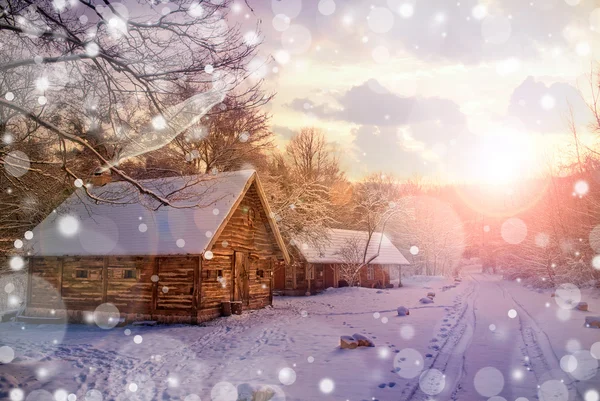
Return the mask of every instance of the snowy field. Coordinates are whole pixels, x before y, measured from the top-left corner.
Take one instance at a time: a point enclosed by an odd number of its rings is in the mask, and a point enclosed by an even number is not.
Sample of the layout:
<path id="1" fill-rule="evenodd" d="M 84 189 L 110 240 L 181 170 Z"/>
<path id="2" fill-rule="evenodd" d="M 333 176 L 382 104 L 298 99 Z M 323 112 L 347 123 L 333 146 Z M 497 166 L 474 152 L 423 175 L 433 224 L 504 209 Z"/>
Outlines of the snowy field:
<path id="1" fill-rule="evenodd" d="M 455 287 L 446 287 L 454 283 L 441 278 L 415 277 L 405 281 L 405 288 L 385 290 L 354 288 L 331 289 L 320 295 L 309 297 L 275 297 L 274 307 L 213 321 L 201 326 L 122 327 L 108 330 L 82 325 L 61 326 L 0 323 L 0 360 L 6 361 L 12 348 L 16 354 L 12 363 L 0 364 L 0 399 L 11 396 L 10 389 L 19 386 L 23 391 L 12 391 L 12 399 L 39 400 L 150 400 L 221 401 L 252 400 L 252 392 L 262 388 L 253 401 L 279 400 L 461 400 L 522 401 L 529 400 L 560 401 L 575 400 L 596 401 L 600 385 L 597 360 L 600 356 L 600 330 L 584 327 L 584 316 L 600 315 L 600 292 L 593 289 L 569 292 L 570 297 L 588 302 L 590 312 L 571 310 L 564 297 L 553 298 L 550 291 L 540 292 L 525 288 L 520 283 L 503 281 L 498 277 L 471 272 Z M 370 337 L 377 346 L 346 350 L 339 349 L 339 336 L 361 333 Z M 434 304 L 422 304 L 418 301 L 430 291 L 436 292 Z M 397 317 L 396 308 L 402 304 L 410 309 L 410 316 Z"/>

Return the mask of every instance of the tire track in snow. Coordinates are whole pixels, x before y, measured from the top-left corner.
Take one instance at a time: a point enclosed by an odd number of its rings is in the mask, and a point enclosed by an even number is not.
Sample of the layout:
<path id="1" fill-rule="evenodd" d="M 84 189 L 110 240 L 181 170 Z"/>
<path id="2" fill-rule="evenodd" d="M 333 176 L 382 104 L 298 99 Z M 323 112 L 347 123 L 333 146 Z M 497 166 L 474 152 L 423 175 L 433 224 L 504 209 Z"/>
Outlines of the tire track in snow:
<path id="1" fill-rule="evenodd" d="M 466 296 L 455 324 L 450 329 L 448 335 L 427 369 L 437 369 L 444 373 L 448 370 L 459 372 L 459 375 L 451 386 L 450 397 L 453 400 L 465 372 L 465 353 L 471 342 L 475 327 L 476 321 L 474 309 L 474 302 L 478 293 L 479 283 L 475 280 L 470 283 L 470 289 L 463 292 Z M 419 381 L 419 376 L 410 387 L 410 391 L 407 395 L 406 400 L 421 400 L 430 399 L 431 397 L 420 390 Z M 471 315 L 472 319 L 464 319 L 465 317 Z M 436 400 L 440 400 L 439 396 L 436 396 Z M 448 393 L 444 389 L 443 394 Z"/>
<path id="2" fill-rule="evenodd" d="M 525 350 L 529 358 L 528 362 L 532 365 L 534 374 L 539 384 L 546 380 L 552 379 L 561 381 L 566 385 L 569 390 L 569 399 L 573 396 L 580 400 L 584 399 L 579 389 L 575 384 L 575 379 L 570 375 L 562 370 L 560 366 L 560 360 L 552 347 L 548 334 L 538 325 L 536 321 L 522 304 L 517 301 L 512 294 L 499 284 L 495 284 L 501 288 L 502 292 L 512 300 L 516 306 L 518 316 L 520 324 L 520 333 L 526 345 Z"/>

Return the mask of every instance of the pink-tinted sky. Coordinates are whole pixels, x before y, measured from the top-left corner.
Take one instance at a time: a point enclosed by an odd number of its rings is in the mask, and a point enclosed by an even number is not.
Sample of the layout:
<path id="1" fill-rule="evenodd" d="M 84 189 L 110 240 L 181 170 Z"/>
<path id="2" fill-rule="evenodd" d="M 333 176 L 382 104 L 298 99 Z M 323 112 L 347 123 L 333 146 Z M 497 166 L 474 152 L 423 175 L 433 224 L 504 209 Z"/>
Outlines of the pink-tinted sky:
<path id="1" fill-rule="evenodd" d="M 568 105 L 572 106 L 581 137 L 589 144 L 595 143 L 589 128 L 591 115 L 579 92 L 589 97 L 589 73 L 600 53 L 600 3 L 593 0 L 548 0 L 531 2 L 522 0 L 418 0 L 341 1 L 337 0 L 268 0 L 250 2 L 254 13 L 241 1 L 232 5 L 231 20 L 241 23 L 250 40 L 258 21 L 263 42 L 260 58 L 254 62 L 257 76 L 264 76 L 267 88 L 278 93 L 271 107 L 273 129 L 282 145 L 298 128 L 309 125 L 322 128 L 330 141 L 340 149 L 344 165 L 353 178 L 375 171 L 390 171 L 405 177 L 417 174 L 440 180 L 483 180 L 493 184 L 508 182 L 529 172 L 546 168 L 547 160 L 564 158 L 571 137 L 566 124 Z"/>

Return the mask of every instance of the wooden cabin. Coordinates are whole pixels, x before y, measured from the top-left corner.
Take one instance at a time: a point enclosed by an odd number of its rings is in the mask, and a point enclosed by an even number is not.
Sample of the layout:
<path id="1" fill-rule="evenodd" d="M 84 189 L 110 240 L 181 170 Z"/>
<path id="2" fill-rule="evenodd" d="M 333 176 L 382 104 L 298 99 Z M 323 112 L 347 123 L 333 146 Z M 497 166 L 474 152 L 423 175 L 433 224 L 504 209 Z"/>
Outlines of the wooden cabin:
<path id="1" fill-rule="evenodd" d="M 284 270 L 276 270 L 275 275 L 275 289 L 282 293 L 292 295 L 314 294 L 331 287 L 335 288 L 347 285 L 340 272 L 340 265 L 345 261 L 341 254 L 343 248 L 351 242 L 357 244 L 363 249 L 367 245 L 368 233 L 364 231 L 360 231 L 337 229 L 330 229 L 328 239 L 318 246 L 296 239 L 292 250 L 293 262 L 286 266 Z M 396 269 L 400 270 L 402 265 L 409 265 L 408 261 L 384 233 L 373 233 L 369 242 L 367 250 L 367 260 L 376 255 L 379 255 L 367 265 L 360 269 L 356 285 L 371 288 L 384 288 L 390 285 L 390 269 Z"/>
<path id="2" fill-rule="evenodd" d="M 244 171 L 209 175 L 143 180 L 141 184 L 165 196 L 169 194 L 173 206 L 160 206 L 124 182 L 112 182 L 88 188 L 92 195 L 118 199 L 126 204 L 96 203 L 80 188 L 33 230 L 34 235 L 28 250 L 29 278 L 26 317 L 66 318 L 73 322 L 87 321 L 100 305 L 117 308 L 121 318 L 127 321 L 148 320 L 162 322 L 195 323 L 221 316 L 223 302 L 240 301 L 245 309 L 256 309 L 272 304 L 273 271 L 276 266 L 290 260 L 255 170 Z"/>

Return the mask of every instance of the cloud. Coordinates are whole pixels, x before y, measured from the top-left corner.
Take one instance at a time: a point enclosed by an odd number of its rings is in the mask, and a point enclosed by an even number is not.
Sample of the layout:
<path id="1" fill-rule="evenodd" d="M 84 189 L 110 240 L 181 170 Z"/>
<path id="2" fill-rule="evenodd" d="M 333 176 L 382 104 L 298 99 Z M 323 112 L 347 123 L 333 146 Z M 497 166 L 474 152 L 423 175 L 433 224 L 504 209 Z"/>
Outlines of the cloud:
<path id="1" fill-rule="evenodd" d="M 447 99 L 417 97 L 405 97 L 383 90 L 381 86 L 375 87 L 372 80 L 353 87 L 336 99 L 339 107 L 322 104 L 317 104 L 306 98 L 296 98 L 288 106 L 297 111 L 311 113 L 320 118 L 339 120 L 361 125 L 394 126 L 431 121 L 435 121 L 445 124 L 459 125 L 465 123 L 465 117 L 456 103 Z"/>
<path id="2" fill-rule="evenodd" d="M 445 166 L 449 149 L 456 143 L 456 139 L 468 133 L 466 118 L 456 103 L 447 99 L 418 97 L 405 97 L 391 92 L 382 86 L 376 80 L 372 79 L 362 84 L 352 87 L 333 98 L 334 102 L 317 104 L 308 98 L 297 98 L 290 102 L 287 106 L 296 111 L 323 119 L 346 122 L 356 127 L 352 130 L 354 155 L 351 170 L 388 171 L 404 175 L 416 173 L 427 174 L 440 171 L 441 167 Z"/>
<path id="3" fill-rule="evenodd" d="M 297 132 L 287 127 L 282 126 L 278 125 L 274 125 L 272 128 L 272 132 L 286 140 L 288 140 L 292 138 Z"/>
<path id="4" fill-rule="evenodd" d="M 554 83 L 548 86 L 542 82 L 537 82 L 533 77 L 529 76 L 513 91 L 508 109 L 508 115 L 516 117 L 531 131 L 544 133 L 549 132 L 553 133 L 567 131 L 567 119 L 570 107 L 573 112 L 575 123 L 580 126 L 590 123 L 591 114 L 585 102 L 576 88 L 566 83 Z"/>

